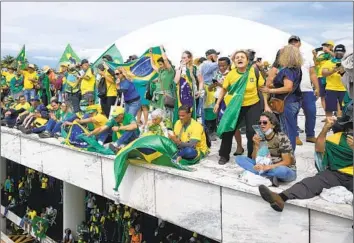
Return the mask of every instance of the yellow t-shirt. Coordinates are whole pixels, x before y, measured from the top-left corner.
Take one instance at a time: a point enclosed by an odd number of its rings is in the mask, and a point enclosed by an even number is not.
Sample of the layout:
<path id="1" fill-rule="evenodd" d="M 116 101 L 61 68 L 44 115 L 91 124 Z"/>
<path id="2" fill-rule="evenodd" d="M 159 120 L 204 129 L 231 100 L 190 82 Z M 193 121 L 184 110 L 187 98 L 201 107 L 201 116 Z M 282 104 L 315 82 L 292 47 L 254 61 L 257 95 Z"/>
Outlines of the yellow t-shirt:
<path id="1" fill-rule="evenodd" d="M 44 177 L 43 179 L 42 177 L 41 184 L 42 182 L 41 187 L 42 189 L 46 189 L 47 187 L 48 182 L 48 178 Z"/>
<path id="2" fill-rule="evenodd" d="M 97 116 L 96 114 L 93 118 L 92 116 L 94 128 L 96 129 L 96 128 L 104 126 L 107 122 L 108 120 L 106 116 L 102 114 L 98 113 L 97 112 Z"/>
<path id="3" fill-rule="evenodd" d="M 198 153 L 202 152 L 203 154 L 207 154 L 208 149 L 206 141 L 206 136 L 203 128 L 202 125 L 193 119 L 192 118 L 190 125 L 185 129 L 182 124 L 180 120 L 177 121 L 174 127 L 174 132 L 177 137 L 182 141 L 180 142 L 188 142 L 193 139 L 193 140 L 197 140 L 199 141 L 196 145 L 196 149 Z"/>
<path id="4" fill-rule="evenodd" d="M 343 133 L 341 132 L 337 132 L 339 133 L 336 133 L 327 137 L 326 140 L 333 143 L 338 145 L 340 143 L 341 137 Z M 349 166 L 338 170 L 339 171 L 346 174 L 353 175 L 353 166 Z"/>
<path id="5" fill-rule="evenodd" d="M 242 106 L 250 106 L 255 104 L 260 101 L 258 94 L 257 83 L 257 81 L 254 68 L 252 67 L 250 70 L 244 95 Z M 240 79 L 240 78 L 243 74 L 238 72 L 237 69 L 232 69 L 227 75 L 224 80 L 223 85 L 223 87 L 226 91 L 232 85 Z M 259 75 L 258 83 L 258 87 L 260 87 L 264 85 L 265 81 L 262 76 L 263 75 Z M 232 98 L 232 96 L 228 95 L 226 95 L 224 101 L 225 99 L 225 104 L 228 105 Z"/>
<path id="6" fill-rule="evenodd" d="M 23 71 L 24 83 L 24 88 L 25 90 L 32 89 L 34 88 L 33 82 L 28 79 L 36 79 L 37 81 L 38 77 L 36 72 L 30 73 L 27 71 Z"/>
<path id="7" fill-rule="evenodd" d="M 1 74 L 5 77 L 7 85 L 9 86 L 12 79 L 13 77 L 14 79 L 15 75 L 13 72 L 12 74 L 8 72 L 4 71 L 2 71 Z"/>
<path id="8" fill-rule="evenodd" d="M 18 104 L 15 106 L 15 110 L 19 110 L 23 108 L 24 109 L 27 111 L 29 111 L 29 110 L 31 106 L 27 101 L 24 105 L 20 104 Z"/>
<path id="9" fill-rule="evenodd" d="M 92 92 L 94 91 L 95 83 L 95 76 L 92 72 L 90 67 L 86 72 L 83 79 L 81 81 L 81 94 L 83 95 L 87 93 L 88 92 Z"/>
<path id="10" fill-rule="evenodd" d="M 37 214 L 35 210 L 33 210 L 29 212 L 28 215 L 31 220 L 33 220 L 36 215 L 37 217 Z"/>
<path id="11" fill-rule="evenodd" d="M 113 77 L 112 76 L 107 70 L 105 70 L 105 74 L 110 76 L 113 80 L 113 82 L 109 82 L 106 78 L 107 93 L 107 97 L 113 97 L 117 96 L 117 90 L 115 82 L 115 78 Z"/>
<path id="12" fill-rule="evenodd" d="M 325 89 L 327 90 L 338 91 L 346 91 L 346 89 L 341 80 L 341 76 L 338 72 L 326 77 L 326 85 Z M 324 69 L 328 69 L 329 71 L 333 70 L 336 66 L 336 63 L 334 63 L 330 60 L 325 62 L 322 68 L 322 72 Z"/>

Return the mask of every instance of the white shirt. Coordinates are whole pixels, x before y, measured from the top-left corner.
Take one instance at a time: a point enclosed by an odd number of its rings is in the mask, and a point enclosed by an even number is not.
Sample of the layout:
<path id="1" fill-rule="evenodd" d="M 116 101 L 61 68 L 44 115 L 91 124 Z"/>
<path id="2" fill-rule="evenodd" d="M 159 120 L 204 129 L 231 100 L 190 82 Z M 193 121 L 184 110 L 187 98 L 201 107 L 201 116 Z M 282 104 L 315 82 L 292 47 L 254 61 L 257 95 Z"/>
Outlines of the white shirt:
<path id="1" fill-rule="evenodd" d="M 313 90 L 312 83 L 310 77 L 310 68 L 315 66 L 314 61 L 312 60 L 307 60 L 304 55 L 302 55 L 303 59 L 303 64 L 301 68 L 302 72 L 302 79 L 300 84 L 300 88 L 302 92 L 314 91 Z"/>

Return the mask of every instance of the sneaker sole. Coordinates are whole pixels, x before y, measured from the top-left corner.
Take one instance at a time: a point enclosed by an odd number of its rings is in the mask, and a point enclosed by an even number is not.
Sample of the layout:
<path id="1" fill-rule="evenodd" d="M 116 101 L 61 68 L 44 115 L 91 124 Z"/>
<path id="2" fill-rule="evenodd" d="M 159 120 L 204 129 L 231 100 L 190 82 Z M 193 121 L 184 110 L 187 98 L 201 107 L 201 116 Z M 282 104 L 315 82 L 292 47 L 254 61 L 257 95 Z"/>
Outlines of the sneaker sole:
<path id="1" fill-rule="evenodd" d="M 266 186 L 262 185 L 260 186 L 259 187 L 259 191 L 261 196 L 266 202 L 270 203 L 270 206 L 276 211 L 281 212 L 284 210 L 277 204 L 276 204 L 271 195 L 270 191 Z"/>

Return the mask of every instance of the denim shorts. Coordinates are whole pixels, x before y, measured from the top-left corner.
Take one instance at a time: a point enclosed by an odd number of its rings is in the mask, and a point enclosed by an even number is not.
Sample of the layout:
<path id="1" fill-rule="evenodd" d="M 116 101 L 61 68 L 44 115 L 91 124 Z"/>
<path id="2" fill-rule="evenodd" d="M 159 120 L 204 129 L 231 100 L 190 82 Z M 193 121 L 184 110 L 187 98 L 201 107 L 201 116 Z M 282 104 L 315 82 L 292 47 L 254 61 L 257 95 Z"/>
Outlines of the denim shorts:
<path id="1" fill-rule="evenodd" d="M 125 112 L 131 114 L 135 117 L 136 116 L 138 111 L 139 111 L 141 107 L 141 103 L 140 100 L 136 100 L 138 101 L 134 101 L 130 103 L 125 103 Z"/>

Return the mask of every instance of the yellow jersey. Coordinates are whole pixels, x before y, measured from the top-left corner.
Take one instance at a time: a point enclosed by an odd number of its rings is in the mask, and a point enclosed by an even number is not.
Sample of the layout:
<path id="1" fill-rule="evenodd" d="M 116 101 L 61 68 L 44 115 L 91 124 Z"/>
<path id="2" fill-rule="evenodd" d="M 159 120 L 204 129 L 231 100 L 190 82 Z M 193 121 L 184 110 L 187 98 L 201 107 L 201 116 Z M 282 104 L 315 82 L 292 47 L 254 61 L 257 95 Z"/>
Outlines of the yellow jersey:
<path id="1" fill-rule="evenodd" d="M 29 110 L 31 106 L 27 101 L 26 103 L 22 105 L 23 104 L 18 104 L 15 106 L 15 110 L 19 110 L 23 108 L 24 109 L 27 111 L 29 111 Z"/>
<path id="2" fill-rule="evenodd" d="M 28 79 L 33 79 L 38 80 L 38 76 L 36 72 L 30 73 L 27 71 L 23 71 L 24 83 L 24 89 L 26 90 L 33 89 L 34 87 L 34 86 L 33 82 Z"/>
<path id="3" fill-rule="evenodd" d="M 177 137 L 182 141 L 180 142 L 188 142 L 191 140 L 197 140 L 198 142 L 196 145 L 196 149 L 198 152 L 198 156 L 201 151 L 204 155 L 208 152 L 208 149 L 206 141 L 206 136 L 202 125 L 193 119 L 192 119 L 190 124 L 185 128 L 182 124 L 180 120 L 177 121 L 174 127 L 174 132 Z"/>
<path id="4" fill-rule="evenodd" d="M 81 85 L 80 90 L 81 88 L 81 94 L 83 95 L 87 93 L 88 92 L 93 92 L 96 84 L 95 75 L 93 73 L 91 68 L 89 68 L 86 72 L 83 79 L 81 81 Z"/>
<path id="5" fill-rule="evenodd" d="M 108 71 L 109 70 L 105 70 L 105 74 L 108 76 L 110 76 L 113 80 L 113 82 L 109 82 L 106 78 L 105 80 L 107 88 L 107 97 L 116 97 L 117 95 L 117 88 L 115 82 L 115 77 L 111 75 Z"/>
<path id="6" fill-rule="evenodd" d="M 96 129 L 96 128 L 104 126 L 107 122 L 108 120 L 106 116 L 102 114 L 98 113 L 97 112 L 97 116 L 96 114 L 93 118 L 92 116 L 94 128 Z"/>
<path id="7" fill-rule="evenodd" d="M 341 75 L 337 72 L 331 75 L 326 77 L 326 85 L 325 89 L 327 90 L 336 91 L 346 91 L 346 89 L 342 82 L 341 77 Z M 326 69 L 330 71 L 334 69 L 336 67 L 336 63 L 335 63 L 330 60 L 325 62 L 322 68 L 322 72 Z"/>
<path id="8" fill-rule="evenodd" d="M 14 79 L 15 75 L 14 73 L 10 73 L 5 71 L 2 71 L 1 73 L 5 78 L 7 85 L 10 86 L 10 83 L 12 79 L 13 77 Z"/>
<path id="9" fill-rule="evenodd" d="M 243 101 L 242 106 L 250 106 L 255 104 L 260 101 L 260 99 L 258 95 L 258 88 L 259 87 L 263 86 L 265 82 L 265 81 L 262 76 L 263 75 L 259 75 L 258 82 L 258 87 L 257 88 L 257 80 L 254 68 L 255 67 L 251 67 L 249 73 Z M 243 74 L 243 73 L 238 72 L 237 69 L 232 69 L 227 75 L 224 80 L 223 84 L 223 88 L 226 90 L 235 83 L 239 81 L 239 80 Z M 232 96 L 227 94 L 224 99 L 226 106 L 228 105 L 232 98 Z"/>

